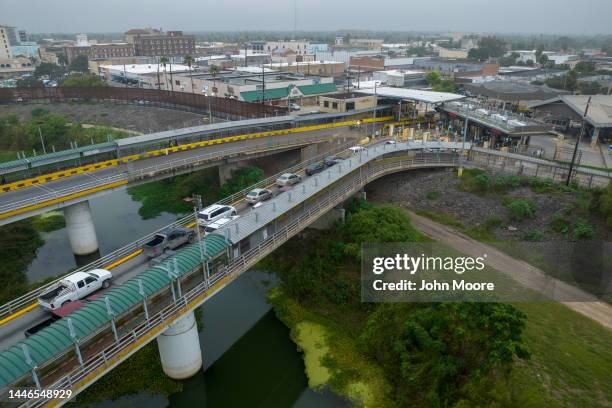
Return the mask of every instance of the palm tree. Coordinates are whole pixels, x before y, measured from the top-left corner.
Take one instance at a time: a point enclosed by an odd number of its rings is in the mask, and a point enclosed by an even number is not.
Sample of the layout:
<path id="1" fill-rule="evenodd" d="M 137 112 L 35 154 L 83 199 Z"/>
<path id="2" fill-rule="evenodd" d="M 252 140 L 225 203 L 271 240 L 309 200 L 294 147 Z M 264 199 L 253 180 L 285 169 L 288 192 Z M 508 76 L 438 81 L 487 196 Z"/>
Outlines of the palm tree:
<path id="1" fill-rule="evenodd" d="M 168 62 L 169 62 L 167 57 L 161 57 L 160 59 L 160 63 L 163 65 L 164 69 L 165 88 L 166 91 L 167 89 L 167 77 L 166 72 L 167 74 L 166 66 Z"/>
<path id="2" fill-rule="evenodd" d="M 195 61 L 193 57 L 189 54 L 187 54 L 184 58 L 184 63 L 186 63 L 188 65 L 189 69 L 189 74 L 191 83 L 192 93 L 194 93 L 194 87 L 192 73 L 192 65 Z"/>
<path id="3" fill-rule="evenodd" d="M 209 72 L 213 77 L 213 89 L 211 93 L 216 89 L 216 77 L 219 72 L 219 68 L 217 65 L 213 65 L 209 67 Z"/>

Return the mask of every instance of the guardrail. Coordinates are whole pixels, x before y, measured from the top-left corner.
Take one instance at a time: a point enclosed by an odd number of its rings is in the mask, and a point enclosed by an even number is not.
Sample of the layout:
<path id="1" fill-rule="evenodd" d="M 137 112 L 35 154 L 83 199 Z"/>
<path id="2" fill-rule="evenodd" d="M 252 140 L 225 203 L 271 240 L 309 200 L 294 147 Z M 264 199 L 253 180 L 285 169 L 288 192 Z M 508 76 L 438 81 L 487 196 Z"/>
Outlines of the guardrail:
<path id="1" fill-rule="evenodd" d="M 410 168 L 437 166 L 455 166 L 458 162 L 458 154 L 436 154 L 432 153 L 422 158 L 405 160 L 389 163 L 373 164 L 366 166 L 366 171 L 354 172 L 350 179 L 340 183 L 329 194 L 325 194 L 280 230 L 273 234 L 257 246 L 249 250 L 228 264 L 227 268 L 213 275 L 209 281 L 205 280 L 204 274 L 197 274 L 199 267 L 189 272 L 202 278 L 201 282 L 178 298 L 175 302 L 165 307 L 147 320 L 143 316 L 135 328 L 85 362 L 83 366 L 79 366 L 67 373 L 60 379 L 44 387 L 48 390 L 73 389 L 73 395 L 77 394 L 98 378 L 107 373 L 137 350 L 151 341 L 172 323 L 203 303 L 219 291 L 224 286 L 242 274 L 264 257 L 315 221 L 322 215 L 350 197 L 370 182 L 389 173 Z M 49 403 L 51 399 L 41 399 L 25 402 L 22 407 L 39 407 Z M 63 405 L 66 401 L 54 401 L 53 406 Z"/>
<path id="2" fill-rule="evenodd" d="M 132 181 L 147 178 L 148 176 L 170 171 L 183 167 L 202 165 L 207 162 L 217 161 L 229 157 L 236 156 L 242 154 L 251 154 L 268 150 L 275 150 L 303 145 L 306 142 L 321 141 L 327 137 L 323 135 L 311 135 L 300 138 L 298 141 L 276 142 L 271 143 L 263 142 L 245 147 L 238 147 L 221 150 L 181 159 L 170 159 L 164 163 L 150 166 L 139 169 L 128 170 L 122 173 L 62 189 L 40 195 L 0 206 L 0 218 L 6 218 L 1 215 L 19 209 L 21 209 L 27 206 L 32 206 L 52 200 L 122 180 Z"/>
<path id="3" fill-rule="evenodd" d="M 150 234 L 103 257 L 70 273 L 78 271 L 87 271 L 98 268 L 103 268 L 122 258 L 131 254 L 139 248 L 156 234 L 170 227 L 183 227 L 195 222 L 195 215 L 189 214 L 174 223 L 159 229 Z M 329 155 L 345 150 L 355 143 L 348 143 L 337 147 L 332 150 L 296 165 L 285 171 L 279 173 L 259 182 L 254 185 L 223 199 L 218 202 L 218 204 L 231 204 L 243 197 L 253 188 L 269 186 L 283 173 L 289 171 L 298 172 L 310 164 L 320 160 Z M 36 302 L 38 296 L 53 285 L 60 281 L 66 274 L 65 274 L 53 281 L 27 293 L 1 306 L 0 307 L 0 320 L 7 317 L 20 310 Z M 184 158 L 180 160 L 175 160 L 175 166 L 181 166 L 190 165 L 190 163 L 186 163 Z M 203 155 L 192 157 L 192 160 L 197 161 L 201 160 Z M 147 169 L 150 170 L 156 166 L 150 168 L 139 170 L 145 174 Z"/>

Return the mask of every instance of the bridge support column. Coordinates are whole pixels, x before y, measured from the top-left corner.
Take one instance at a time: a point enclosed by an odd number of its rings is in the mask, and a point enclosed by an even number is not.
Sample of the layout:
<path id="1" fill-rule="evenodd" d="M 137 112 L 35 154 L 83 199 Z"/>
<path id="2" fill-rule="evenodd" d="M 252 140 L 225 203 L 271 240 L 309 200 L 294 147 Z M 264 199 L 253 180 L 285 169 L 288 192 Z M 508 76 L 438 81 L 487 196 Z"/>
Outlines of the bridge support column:
<path id="1" fill-rule="evenodd" d="M 308 160 L 318 155 L 319 153 L 319 146 L 317 143 L 305 146 L 300 149 L 300 158 L 301 162 Z"/>
<path id="2" fill-rule="evenodd" d="M 232 176 L 232 172 L 241 168 L 246 167 L 246 162 L 242 161 L 238 161 L 240 162 L 236 162 L 224 164 L 218 166 L 219 176 L 220 185 L 221 185 L 228 181 Z"/>
<path id="3" fill-rule="evenodd" d="M 162 334 L 157 339 L 158 347 L 163 370 L 170 378 L 177 379 L 186 379 L 196 374 L 202 367 L 202 357 L 197 326 L 195 319 L 194 312 L 192 311 L 175 322 Z"/>
<path id="4" fill-rule="evenodd" d="M 88 255 L 98 251 L 98 242 L 89 203 L 88 200 L 65 207 L 63 211 L 66 223 L 66 227 L 73 252 L 76 255 Z"/>

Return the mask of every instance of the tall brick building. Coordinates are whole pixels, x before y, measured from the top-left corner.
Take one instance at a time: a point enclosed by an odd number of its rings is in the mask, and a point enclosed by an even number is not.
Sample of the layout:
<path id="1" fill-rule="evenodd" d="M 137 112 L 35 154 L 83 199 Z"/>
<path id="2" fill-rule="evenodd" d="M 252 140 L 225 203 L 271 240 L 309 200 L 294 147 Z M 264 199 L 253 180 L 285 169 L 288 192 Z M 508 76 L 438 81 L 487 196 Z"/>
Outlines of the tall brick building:
<path id="1" fill-rule="evenodd" d="M 169 31 L 164 34 L 161 30 L 151 29 L 133 29 L 126 32 L 126 40 L 133 43 L 136 56 L 184 56 L 188 54 L 195 55 L 195 36 L 191 35 L 184 35 L 182 31 Z"/>

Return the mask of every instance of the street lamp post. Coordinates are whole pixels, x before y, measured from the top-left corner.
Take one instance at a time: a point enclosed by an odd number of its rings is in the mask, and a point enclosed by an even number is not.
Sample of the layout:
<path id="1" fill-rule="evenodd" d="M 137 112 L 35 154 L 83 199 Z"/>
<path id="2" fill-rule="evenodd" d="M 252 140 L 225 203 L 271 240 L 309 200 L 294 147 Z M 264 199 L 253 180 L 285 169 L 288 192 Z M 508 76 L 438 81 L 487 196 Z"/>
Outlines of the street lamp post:
<path id="1" fill-rule="evenodd" d="M 589 97 L 586 105 L 582 121 L 582 125 L 581 130 L 577 138 L 571 161 L 569 170 L 566 182 L 566 185 L 569 186 L 572 176 L 573 169 L 574 167 L 578 149 L 579 149 L 579 144 L 585 132 L 586 126 L 586 120 L 592 97 Z"/>

